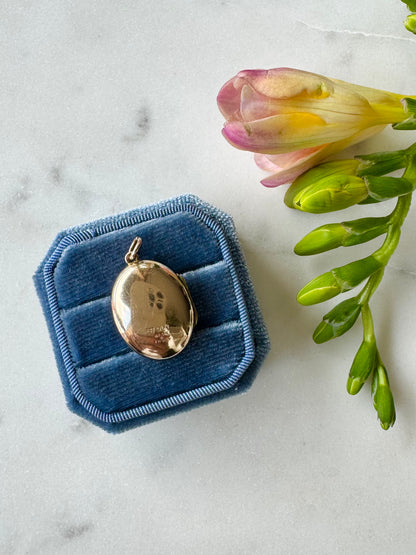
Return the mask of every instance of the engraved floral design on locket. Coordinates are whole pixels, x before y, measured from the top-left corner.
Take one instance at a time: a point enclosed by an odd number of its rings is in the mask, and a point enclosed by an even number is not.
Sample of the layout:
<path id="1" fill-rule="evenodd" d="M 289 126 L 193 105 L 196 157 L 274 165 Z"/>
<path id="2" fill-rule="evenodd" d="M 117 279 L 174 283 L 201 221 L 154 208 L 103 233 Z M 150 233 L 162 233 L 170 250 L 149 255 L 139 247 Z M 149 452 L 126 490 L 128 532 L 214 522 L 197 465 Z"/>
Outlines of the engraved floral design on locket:
<path id="1" fill-rule="evenodd" d="M 185 280 L 166 266 L 158 262 L 150 260 L 140 260 L 137 255 L 143 240 L 137 236 L 133 241 L 125 257 L 127 266 L 118 276 L 113 287 L 111 299 L 113 317 L 119 332 L 128 345 L 135 351 L 140 354 L 153 359 L 164 359 L 172 357 L 180 353 L 188 343 L 197 320 L 197 313 Z"/>

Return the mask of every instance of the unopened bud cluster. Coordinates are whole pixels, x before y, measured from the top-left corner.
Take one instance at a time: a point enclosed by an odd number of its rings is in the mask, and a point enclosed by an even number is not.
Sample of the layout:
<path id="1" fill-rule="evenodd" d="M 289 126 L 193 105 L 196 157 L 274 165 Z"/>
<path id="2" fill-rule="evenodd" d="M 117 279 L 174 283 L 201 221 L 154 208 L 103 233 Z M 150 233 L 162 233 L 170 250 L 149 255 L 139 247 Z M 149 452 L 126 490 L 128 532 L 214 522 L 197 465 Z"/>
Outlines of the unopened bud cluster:
<path id="1" fill-rule="evenodd" d="M 347 391 L 352 395 L 356 395 L 371 376 L 373 401 L 382 428 L 387 429 L 395 423 L 395 408 L 386 370 L 378 352 L 369 305 L 369 300 L 382 278 L 386 266 L 399 241 L 401 226 L 407 214 L 412 193 L 416 187 L 416 144 L 407 149 L 394 152 L 381 152 L 352 159 L 325 163 L 313 168 L 296 179 L 286 193 L 285 202 L 290 207 L 313 213 L 322 213 L 344 209 L 358 203 L 365 204 L 378 202 L 397 197 L 396 207 L 391 214 L 381 217 L 371 217 L 321 225 L 302 238 L 295 247 L 295 253 L 302 256 L 320 254 L 339 247 L 349 247 L 370 241 L 380 236 L 385 236 L 382 246 L 368 256 L 329 270 L 310 281 L 298 292 L 297 299 L 300 304 L 311 305 L 325 301 L 350 290 L 365 282 L 361 291 L 355 296 L 339 303 L 325 315 L 313 334 L 314 341 L 319 344 L 340 336 L 347 332 L 361 315 L 363 324 L 363 339 L 353 360 L 347 381 Z M 416 112 L 416 104 L 410 98 L 408 105 L 409 118 L 397 125 L 410 126 Z M 387 175 L 401 168 L 405 170 L 401 178 Z"/>

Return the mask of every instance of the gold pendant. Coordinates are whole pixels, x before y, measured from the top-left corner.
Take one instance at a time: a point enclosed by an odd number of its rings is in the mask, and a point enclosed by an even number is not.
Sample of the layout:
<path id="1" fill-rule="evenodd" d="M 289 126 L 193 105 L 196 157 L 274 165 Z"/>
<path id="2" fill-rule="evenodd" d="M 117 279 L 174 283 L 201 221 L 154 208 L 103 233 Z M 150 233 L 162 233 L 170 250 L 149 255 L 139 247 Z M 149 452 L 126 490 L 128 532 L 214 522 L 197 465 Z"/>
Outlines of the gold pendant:
<path id="1" fill-rule="evenodd" d="M 166 359 L 177 355 L 185 348 L 189 341 L 194 327 L 197 321 L 197 313 L 185 280 L 161 263 L 149 260 L 140 260 L 137 255 L 143 240 L 139 237 L 135 237 L 125 258 L 127 266 L 118 276 L 113 287 L 111 301 L 114 321 L 120 334 L 129 346 L 138 353 L 153 359 Z"/>

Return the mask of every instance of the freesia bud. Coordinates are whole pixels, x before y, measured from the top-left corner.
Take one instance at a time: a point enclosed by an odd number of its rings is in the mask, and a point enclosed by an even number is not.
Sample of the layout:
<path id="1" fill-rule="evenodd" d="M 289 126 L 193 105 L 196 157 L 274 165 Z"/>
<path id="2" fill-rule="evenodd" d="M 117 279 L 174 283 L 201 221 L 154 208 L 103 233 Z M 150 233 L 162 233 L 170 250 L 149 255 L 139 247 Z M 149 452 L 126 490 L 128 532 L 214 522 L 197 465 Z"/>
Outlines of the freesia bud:
<path id="1" fill-rule="evenodd" d="M 412 14 L 408 16 L 404 22 L 406 29 L 415 34 L 416 34 L 416 14 Z"/>
<path id="2" fill-rule="evenodd" d="M 356 171 L 360 163 L 356 160 L 342 160 L 320 164 L 297 178 L 288 189 L 285 195 L 284 201 L 287 206 L 312 213 L 323 213 L 346 208 L 364 200 L 368 195 L 367 187 L 363 179 L 356 176 Z"/>
<path id="3" fill-rule="evenodd" d="M 370 375 L 374 367 L 375 359 L 377 350 L 375 341 L 369 341 L 363 340 L 353 361 L 347 382 L 347 390 L 352 396 L 358 393 Z"/>
<path id="4" fill-rule="evenodd" d="M 323 343 L 333 338 L 341 336 L 353 326 L 361 311 L 361 306 L 356 297 L 344 301 L 337 305 L 328 313 L 323 317 L 323 321 L 317 327 L 313 335 L 313 340 L 318 344 Z"/>
<path id="5" fill-rule="evenodd" d="M 326 224 L 317 228 L 309 233 L 295 245 L 294 250 L 296 254 L 300 256 L 318 254 L 336 248 L 342 245 L 347 231 L 343 224 L 332 223 L 334 224 Z"/>
<path id="6" fill-rule="evenodd" d="M 344 209 L 356 204 L 364 204 L 378 202 L 406 194 L 414 190 L 416 184 L 404 177 L 396 177 L 373 175 L 371 172 L 362 176 L 357 176 L 358 171 L 363 172 L 363 162 L 358 160 L 346 160 L 323 163 L 313 168 L 296 178 L 285 194 L 284 202 L 288 206 L 303 211 L 314 213 L 324 213 Z M 404 150 L 400 160 L 406 162 L 408 156 Z M 396 164 L 397 160 L 391 163 Z"/>
<path id="7" fill-rule="evenodd" d="M 374 407 L 377 412 L 381 427 L 385 430 L 394 425 L 396 416 L 394 402 L 388 379 L 387 372 L 380 360 L 378 360 L 378 364 L 374 371 L 372 385 L 372 391 Z"/>
<path id="8" fill-rule="evenodd" d="M 327 300 L 337 295 L 343 291 L 338 280 L 332 270 L 315 278 L 300 290 L 297 296 L 297 301 L 303 305 L 310 305 L 319 303 Z"/>
<path id="9" fill-rule="evenodd" d="M 241 71 L 221 88 L 217 100 L 219 108 L 226 120 L 223 130 L 224 137 L 235 147 L 257 153 L 256 162 L 263 168 L 271 172 L 271 176 L 262 181 L 267 186 L 275 186 L 290 181 L 329 155 L 358 142 L 382 130 L 387 124 L 402 122 L 407 116 L 405 108 L 401 103 L 402 95 L 356 85 L 288 67 L 268 70 L 249 70 Z"/>
<path id="10" fill-rule="evenodd" d="M 373 239 L 386 232 L 389 219 L 388 217 L 381 217 L 377 218 L 366 218 L 338 223 L 326 224 L 315 229 L 298 242 L 293 251 L 299 255 L 309 255 L 318 254 L 342 246 L 351 246 L 364 243 Z"/>
<path id="11" fill-rule="evenodd" d="M 313 184 L 305 190 L 301 191 L 299 195 L 294 198 L 294 207 L 302 211 L 313 213 L 324 213 L 344 209 L 354 205 L 362 201 L 367 198 L 367 188 L 363 179 L 358 177 L 352 176 L 336 175 L 321 180 Z"/>
<path id="12" fill-rule="evenodd" d="M 341 293 L 349 290 L 355 287 L 383 266 L 382 262 L 373 256 L 368 257 L 355 261 L 343 266 L 334 269 L 319 276 L 311 281 L 299 291 L 297 298 L 298 302 L 303 305 L 311 305 L 325 301 Z"/>

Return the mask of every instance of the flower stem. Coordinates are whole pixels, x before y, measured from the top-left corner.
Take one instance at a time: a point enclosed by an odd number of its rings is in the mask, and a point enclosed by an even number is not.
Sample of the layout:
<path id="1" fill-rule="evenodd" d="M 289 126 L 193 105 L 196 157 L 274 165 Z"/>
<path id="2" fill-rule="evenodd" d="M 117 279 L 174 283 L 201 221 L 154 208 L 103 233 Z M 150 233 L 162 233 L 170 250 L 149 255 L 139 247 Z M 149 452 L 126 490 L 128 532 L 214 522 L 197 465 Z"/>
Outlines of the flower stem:
<path id="1" fill-rule="evenodd" d="M 383 277 L 384 273 L 384 266 L 382 268 L 375 272 L 368 280 L 366 284 L 360 293 L 358 297 L 358 301 L 361 306 L 367 305 L 371 297 L 377 288 L 381 281 Z"/>
<path id="2" fill-rule="evenodd" d="M 367 302 L 366 304 L 362 306 L 361 314 L 362 314 L 364 340 L 368 342 L 375 342 L 374 328 L 372 315 L 369 306 Z"/>
<path id="3" fill-rule="evenodd" d="M 385 240 L 381 248 L 376 251 L 373 255 L 377 258 L 386 266 L 389 260 L 396 248 L 400 239 L 401 229 L 402 226 L 409 210 L 412 198 L 412 193 L 409 193 L 398 198 L 395 209 L 393 211 L 390 215 L 388 225 L 387 223 L 388 228 Z"/>
<path id="4" fill-rule="evenodd" d="M 398 198 L 395 208 L 391 213 L 388 220 L 386 236 L 382 246 L 372 255 L 383 263 L 383 267 L 372 275 L 368 280 L 358 297 L 358 300 L 364 310 L 366 306 L 368 307 L 369 300 L 376 290 L 380 283 L 384 274 L 384 270 L 396 248 L 399 242 L 401 232 L 401 228 L 408 213 L 411 204 L 413 191 Z M 416 154 L 414 151 L 415 144 L 411 146 L 408 151 L 408 163 L 405 171 L 403 177 L 409 179 L 412 183 L 416 184 Z M 364 322 L 364 312 L 363 314 L 363 324 Z"/>

